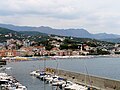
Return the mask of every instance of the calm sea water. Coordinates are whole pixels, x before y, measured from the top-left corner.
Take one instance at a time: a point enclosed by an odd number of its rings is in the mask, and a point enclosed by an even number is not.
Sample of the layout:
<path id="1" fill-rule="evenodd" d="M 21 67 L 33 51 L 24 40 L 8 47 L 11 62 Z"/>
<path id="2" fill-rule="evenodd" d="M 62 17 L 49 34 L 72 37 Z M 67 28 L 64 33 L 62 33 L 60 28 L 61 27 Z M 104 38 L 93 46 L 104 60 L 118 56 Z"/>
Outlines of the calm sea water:
<path id="1" fill-rule="evenodd" d="M 60 69 L 64 69 L 70 71 L 85 73 L 86 73 L 88 71 L 89 74 L 101 77 L 104 77 L 113 79 L 120 80 L 120 58 L 93 58 L 89 59 L 66 59 L 50 60 L 45 61 L 47 62 L 41 61 L 30 61 L 16 62 L 7 63 L 9 64 L 7 66 L 13 67 L 12 68 L 11 70 L 7 70 L 7 73 L 11 74 L 24 85 L 28 87 L 28 90 L 55 90 L 54 88 L 49 85 L 45 85 L 45 89 L 44 87 L 44 83 L 38 79 L 35 78 L 29 75 L 30 72 L 34 70 L 41 69 L 43 69 L 45 64 L 48 67 L 52 67 L 56 68 L 58 67 Z M 87 71 L 86 72 L 86 67 L 87 69 Z"/>

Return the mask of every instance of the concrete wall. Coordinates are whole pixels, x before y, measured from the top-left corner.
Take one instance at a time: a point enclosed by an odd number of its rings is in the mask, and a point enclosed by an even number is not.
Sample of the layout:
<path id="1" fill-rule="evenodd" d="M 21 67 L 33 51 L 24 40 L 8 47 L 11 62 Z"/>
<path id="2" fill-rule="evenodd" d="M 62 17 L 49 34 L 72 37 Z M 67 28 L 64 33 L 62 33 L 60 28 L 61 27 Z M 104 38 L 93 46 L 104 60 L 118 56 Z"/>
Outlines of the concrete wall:
<path id="1" fill-rule="evenodd" d="M 74 82 L 85 85 L 96 87 L 102 90 L 120 90 L 120 81 L 117 81 L 104 78 L 93 76 L 91 76 L 79 73 L 71 72 L 72 71 L 58 70 L 56 71 L 55 69 L 51 68 L 47 68 L 46 70 L 51 73 L 56 73 L 61 76 L 65 78 L 73 81 Z"/>

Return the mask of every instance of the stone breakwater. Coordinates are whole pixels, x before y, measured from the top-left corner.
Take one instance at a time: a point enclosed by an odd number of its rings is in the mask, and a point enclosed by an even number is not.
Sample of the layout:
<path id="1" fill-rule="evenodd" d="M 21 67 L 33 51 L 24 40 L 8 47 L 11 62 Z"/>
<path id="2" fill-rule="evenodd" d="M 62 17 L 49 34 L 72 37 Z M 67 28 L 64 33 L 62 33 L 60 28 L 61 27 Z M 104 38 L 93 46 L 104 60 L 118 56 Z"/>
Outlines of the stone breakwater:
<path id="1" fill-rule="evenodd" d="M 54 73 L 59 75 L 60 76 L 61 76 L 69 80 L 71 80 L 76 83 L 85 85 L 93 87 L 99 90 L 120 90 L 120 81 L 108 79 L 106 78 L 94 76 L 88 75 L 83 74 L 69 71 L 57 69 L 51 68 L 46 68 L 46 71 L 50 73 Z"/>

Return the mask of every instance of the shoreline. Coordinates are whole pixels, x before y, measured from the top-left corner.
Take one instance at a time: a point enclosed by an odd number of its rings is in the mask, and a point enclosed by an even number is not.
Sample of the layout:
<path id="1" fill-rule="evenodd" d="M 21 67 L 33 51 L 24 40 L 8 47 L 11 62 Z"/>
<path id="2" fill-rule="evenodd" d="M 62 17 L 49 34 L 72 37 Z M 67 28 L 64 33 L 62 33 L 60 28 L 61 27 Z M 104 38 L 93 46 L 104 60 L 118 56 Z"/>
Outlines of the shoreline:
<path id="1" fill-rule="evenodd" d="M 19 56 L 13 57 L 2 57 L 2 60 L 9 60 L 7 61 L 11 60 L 15 61 L 13 60 L 18 61 L 30 61 L 33 60 L 31 61 L 38 60 L 46 60 L 51 59 L 49 60 L 53 59 L 51 60 L 62 59 L 85 59 L 98 58 L 120 58 L 120 55 L 88 55 L 84 56 L 82 55 L 78 56 L 79 55 L 75 56 L 41 56 L 27 57 L 23 57 Z"/>

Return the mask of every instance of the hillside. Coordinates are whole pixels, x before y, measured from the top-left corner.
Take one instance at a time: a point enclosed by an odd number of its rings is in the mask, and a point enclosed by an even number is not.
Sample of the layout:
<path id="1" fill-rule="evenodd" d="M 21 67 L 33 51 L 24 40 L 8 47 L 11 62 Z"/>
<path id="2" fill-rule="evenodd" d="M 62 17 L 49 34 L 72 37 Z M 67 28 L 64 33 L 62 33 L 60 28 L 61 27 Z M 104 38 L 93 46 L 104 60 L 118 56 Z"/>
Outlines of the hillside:
<path id="1" fill-rule="evenodd" d="M 87 38 L 102 39 L 111 39 L 120 38 L 120 35 L 112 34 L 103 33 L 93 34 L 88 32 L 87 30 L 83 29 L 73 29 L 75 28 L 71 29 L 54 29 L 50 27 L 47 27 L 43 26 L 37 27 L 23 26 L 18 26 L 7 24 L 0 24 L 0 27 L 2 27 L 17 31 L 35 31 L 48 34 L 51 34 L 63 36 L 69 36 L 81 38 Z"/>
<path id="2" fill-rule="evenodd" d="M 120 37 L 120 35 L 114 34 L 101 33 L 97 34 L 94 34 L 94 37 L 97 39 L 115 39 Z"/>
<path id="3" fill-rule="evenodd" d="M 15 31 L 5 28 L 0 27 L 0 34 L 6 34 L 10 33 L 15 34 L 19 32 Z"/>
<path id="4" fill-rule="evenodd" d="M 46 34 L 35 31 L 16 31 L 5 28 L 1 28 L 0 26 L 0 42 L 2 43 L 9 39 L 13 39 L 22 40 L 28 39 L 32 41 L 43 41 L 48 39 L 48 35 Z"/>
<path id="5" fill-rule="evenodd" d="M 0 26 L 0 42 L 4 42 L 9 39 L 16 39 L 21 40 L 25 39 L 23 40 L 28 39 L 31 41 L 41 42 L 46 41 L 51 38 L 57 36 L 55 35 L 50 35 L 50 36 L 47 34 L 42 33 L 35 31 L 19 31 L 19 32 L 4 28 L 1 28 Z M 98 40 L 87 38 L 81 38 L 71 37 L 74 39 L 70 39 L 72 38 L 68 36 L 69 37 L 65 36 L 59 36 L 57 37 L 65 38 L 77 44 L 84 42 L 82 43 L 89 42 L 95 42 L 102 43 L 106 43 L 108 42 L 103 42 Z"/>
<path id="6" fill-rule="evenodd" d="M 116 43 L 120 43 L 120 38 L 115 38 L 117 39 L 103 39 L 103 41 L 111 42 Z"/>
<path id="7" fill-rule="evenodd" d="M 34 36 L 38 35 L 43 36 L 47 36 L 47 34 L 38 32 L 39 31 L 19 31 L 19 33 L 26 35 Z"/>
<path id="8" fill-rule="evenodd" d="M 22 34 L 18 33 L 20 32 L 14 31 L 9 29 L 3 28 L 0 27 L 0 42 L 4 42 L 9 39 L 17 39 L 22 40 L 23 38 Z"/>

